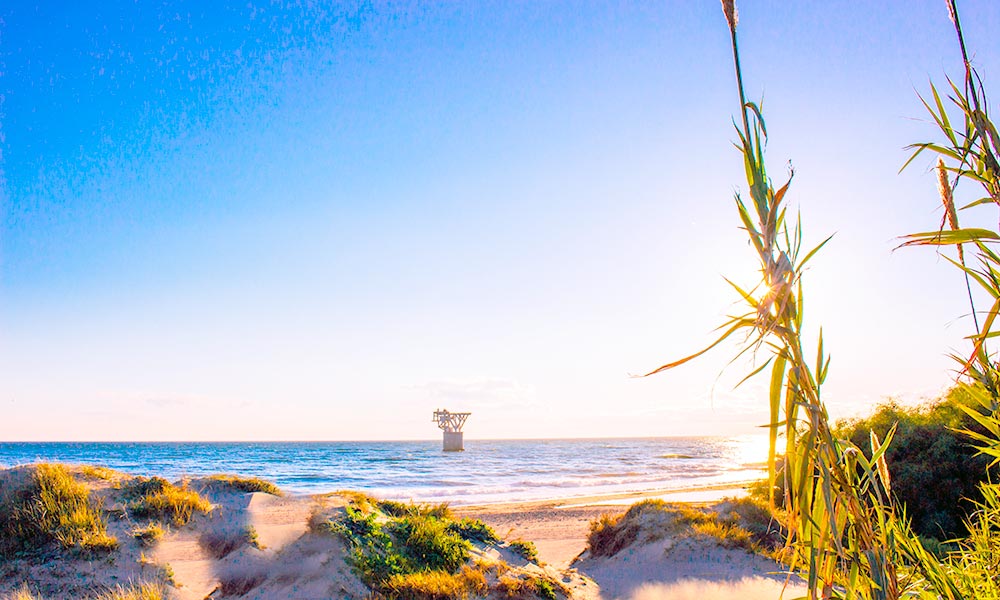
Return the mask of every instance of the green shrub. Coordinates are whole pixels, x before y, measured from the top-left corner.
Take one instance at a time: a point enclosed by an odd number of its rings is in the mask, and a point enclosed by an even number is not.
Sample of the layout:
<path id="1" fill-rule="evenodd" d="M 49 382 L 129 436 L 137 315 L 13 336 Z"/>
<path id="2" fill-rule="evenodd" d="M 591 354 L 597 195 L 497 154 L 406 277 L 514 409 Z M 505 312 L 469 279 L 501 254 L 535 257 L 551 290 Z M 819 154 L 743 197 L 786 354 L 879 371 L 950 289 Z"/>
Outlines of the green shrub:
<path id="1" fill-rule="evenodd" d="M 938 400 L 921 407 L 904 407 L 891 401 L 880 406 L 867 418 L 838 422 L 837 435 L 849 440 L 870 455 L 869 431 L 883 439 L 890 428 L 896 424 L 896 433 L 885 457 L 892 475 L 891 484 L 894 495 L 904 506 L 913 523 L 913 529 L 920 536 L 942 540 L 964 536 L 966 532 L 965 522 L 969 519 L 974 508 L 974 501 L 981 498 L 979 487 L 998 471 L 986 469 L 991 459 L 978 453 L 962 430 L 982 431 L 982 427 L 961 408 L 970 402 L 966 388 L 956 387 Z"/>

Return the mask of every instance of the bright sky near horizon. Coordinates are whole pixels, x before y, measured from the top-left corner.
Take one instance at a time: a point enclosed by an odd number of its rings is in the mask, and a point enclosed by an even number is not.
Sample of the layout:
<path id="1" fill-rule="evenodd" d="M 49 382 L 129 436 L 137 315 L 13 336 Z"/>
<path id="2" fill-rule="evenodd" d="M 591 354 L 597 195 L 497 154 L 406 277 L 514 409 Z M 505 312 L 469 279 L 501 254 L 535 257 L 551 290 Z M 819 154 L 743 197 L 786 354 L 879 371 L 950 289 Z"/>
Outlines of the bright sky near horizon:
<path id="1" fill-rule="evenodd" d="M 629 377 L 701 348 L 735 300 L 721 276 L 750 284 L 756 274 L 731 198 L 744 184 L 732 121 L 738 105 L 727 28 L 717 0 L 648 3 L 488 2 L 352 4 L 245 2 L 129 2 L 37 4 L 15 0 L 0 9 L 0 440 L 120 440 L 435 439 L 434 408 L 473 411 L 465 435 L 486 438 L 746 434 L 767 420 L 763 380 L 732 389 L 751 365 L 726 366 L 733 349 L 723 347 L 688 367 L 647 379 Z M 898 176 L 907 144 L 934 137 L 916 94 L 961 73 L 959 53 L 943 0 L 910 2 L 744 2 L 739 5 L 742 60 L 749 95 L 764 102 L 772 176 L 791 160 L 797 172 L 790 193 L 812 244 L 835 232 L 806 278 L 807 324 L 823 330 L 833 361 L 825 396 L 833 415 L 854 415 L 891 396 L 914 402 L 941 392 L 953 378 L 947 352 L 964 347 L 964 288 L 956 272 L 930 250 L 893 250 L 898 235 L 935 228 L 940 218 L 929 156 Z M 1000 97 L 1000 2 L 981 0 L 959 3 L 970 47 L 993 98 Z"/>

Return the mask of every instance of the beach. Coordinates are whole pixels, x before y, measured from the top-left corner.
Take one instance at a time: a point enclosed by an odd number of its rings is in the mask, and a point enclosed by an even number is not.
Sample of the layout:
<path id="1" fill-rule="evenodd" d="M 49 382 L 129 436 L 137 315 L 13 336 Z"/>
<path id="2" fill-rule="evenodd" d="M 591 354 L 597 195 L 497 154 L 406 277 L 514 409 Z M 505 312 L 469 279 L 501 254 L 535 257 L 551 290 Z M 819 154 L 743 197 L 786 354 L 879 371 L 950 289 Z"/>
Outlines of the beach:
<path id="1" fill-rule="evenodd" d="M 212 477 L 178 482 L 177 492 L 195 492 L 206 501 L 206 508 L 193 510 L 187 523 L 160 514 L 165 531 L 152 543 L 146 544 L 136 533 L 152 526 L 151 516 L 138 511 L 129 490 L 146 489 L 152 480 L 94 467 L 65 467 L 70 479 L 82 485 L 105 515 L 108 535 L 118 540 L 114 549 L 105 553 L 47 550 L 37 558 L 7 560 L 0 569 L 0 598 L 6 600 L 26 584 L 36 599 L 71 597 L 90 598 L 113 587 L 148 580 L 164 586 L 163 599 L 198 600 L 205 598 L 369 598 L 370 591 L 347 558 L 352 548 L 349 535 L 331 535 L 353 511 L 372 511 L 372 519 L 386 521 L 409 505 L 350 492 L 322 494 L 287 494 L 248 479 Z M 783 584 L 776 562 L 698 534 L 689 524 L 690 514 L 711 514 L 713 502 L 658 502 L 672 493 L 624 494 L 452 507 L 447 518 L 458 524 L 478 519 L 496 533 L 496 540 L 479 543 L 473 535 L 470 560 L 488 584 L 470 598 L 545 597 L 550 588 L 557 597 L 592 600 L 647 600 L 658 598 L 718 596 L 775 597 Z M 628 523 L 632 537 L 627 545 L 607 556 L 587 550 L 592 523 L 602 518 Z M 11 504 L 10 490 L 26 485 L 38 467 L 24 466 L 0 471 L 0 509 Z M 718 487 L 672 494 L 682 499 L 685 493 L 714 494 L 717 498 L 741 495 L 741 487 Z M 529 558 L 515 551 L 521 541 L 531 542 L 537 553 Z M 619 517 L 635 502 L 652 499 L 644 510 Z M 512 581 L 525 583 L 515 595 Z M 541 596 L 529 595 L 533 584 Z M 389 597 L 411 597 L 404 593 Z"/>

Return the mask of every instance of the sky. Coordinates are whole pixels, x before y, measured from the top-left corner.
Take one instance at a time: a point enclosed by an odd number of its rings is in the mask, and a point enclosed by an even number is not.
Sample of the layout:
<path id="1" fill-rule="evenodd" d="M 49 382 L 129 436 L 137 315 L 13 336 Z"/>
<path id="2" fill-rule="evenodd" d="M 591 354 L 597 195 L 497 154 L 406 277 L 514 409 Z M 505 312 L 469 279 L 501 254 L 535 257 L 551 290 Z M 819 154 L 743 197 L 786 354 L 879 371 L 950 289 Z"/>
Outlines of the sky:
<path id="1" fill-rule="evenodd" d="M 470 411 L 467 439 L 751 434 L 768 420 L 764 380 L 734 386 L 754 365 L 753 358 L 729 364 L 736 347 L 726 346 L 681 369 L 648 378 L 632 377 L 705 346 L 736 300 L 722 276 L 750 285 L 755 277 L 752 251 L 740 231 L 732 195 L 745 187 L 732 119 L 738 109 L 728 30 L 718 2 L 440 2 L 436 3 L 116 2 L 74 6 L 15 1 L 0 6 L 0 440 L 282 440 L 437 439 L 433 409 Z M 773 2 L 740 2 L 740 53 L 749 97 L 762 102 L 768 128 L 770 173 L 777 179 L 796 168 L 789 199 L 802 216 L 807 244 L 835 234 L 805 276 L 807 327 L 813 337 L 821 326 L 833 362 L 823 396 L 835 418 L 863 414 L 888 397 L 914 404 L 935 397 L 955 380 L 948 352 L 965 348 L 969 328 L 963 283 L 946 261 L 928 249 L 893 250 L 901 234 L 934 229 L 941 220 L 929 156 L 898 175 L 910 143 L 935 139 L 917 95 L 961 73 L 960 55 L 943 2 Z M 980 0 L 959 3 L 973 60 L 988 85 L 1000 81 L 1000 2 Z"/>

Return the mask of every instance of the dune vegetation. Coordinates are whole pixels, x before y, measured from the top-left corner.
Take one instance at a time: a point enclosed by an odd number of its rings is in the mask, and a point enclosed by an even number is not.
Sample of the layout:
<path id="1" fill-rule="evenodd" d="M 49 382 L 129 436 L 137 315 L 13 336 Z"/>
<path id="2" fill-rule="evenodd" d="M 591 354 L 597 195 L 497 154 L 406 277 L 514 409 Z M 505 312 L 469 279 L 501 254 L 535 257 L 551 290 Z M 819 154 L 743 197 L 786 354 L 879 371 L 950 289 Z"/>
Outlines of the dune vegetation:
<path id="1" fill-rule="evenodd" d="M 558 581 L 542 574 L 512 568 L 504 561 L 486 560 L 480 557 L 486 549 L 506 550 L 529 561 L 537 560 L 533 545 L 519 540 L 505 542 L 484 522 L 471 519 L 455 519 L 446 505 L 427 505 L 376 500 L 363 494 L 354 493 L 341 516 L 320 524 L 318 528 L 342 539 L 348 547 L 348 562 L 366 585 L 381 597 L 426 600 L 478 597 L 557 599 L 557 589 L 565 598 L 568 593 Z"/>
<path id="2" fill-rule="evenodd" d="M 237 475 L 227 474 L 217 474 L 206 478 L 209 483 L 216 483 L 225 485 L 235 490 L 243 492 L 261 492 L 277 496 L 283 495 L 280 489 L 272 482 L 256 477 L 245 477 Z"/>
<path id="3" fill-rule="evenodd" d="M 211 503 L 185 486 L 176 486 L 159 477 L 136 477 L 122 483 L 120 488 L 124 497 L 128 502 L 128 509 L 135 517 L 146 518 L 169 519 L 174 525 L 181 526 L 189 522 L 196 512 L 207 513 L 211 508 Z"/>
<path id="4" fill-rule="evenodd" d="M 77 481 L 64 465 L 40 464 L 8 475 L 9 479 L 0 488 L 0 556 L 31 555 L 55 548 L 85 552 L 97 552 L 114 550 L 119 542 L 107 533 L 107 524 L 99 504 L 93 499 L 87 486 Z"/>

